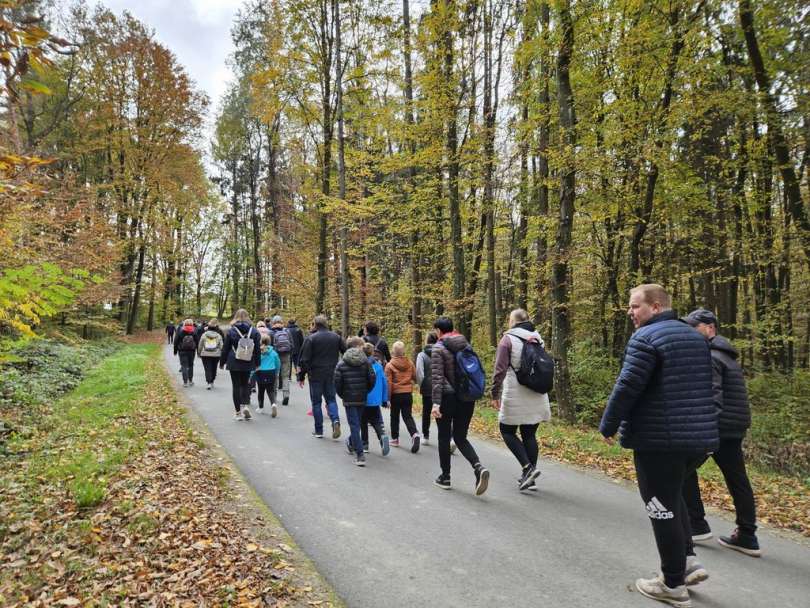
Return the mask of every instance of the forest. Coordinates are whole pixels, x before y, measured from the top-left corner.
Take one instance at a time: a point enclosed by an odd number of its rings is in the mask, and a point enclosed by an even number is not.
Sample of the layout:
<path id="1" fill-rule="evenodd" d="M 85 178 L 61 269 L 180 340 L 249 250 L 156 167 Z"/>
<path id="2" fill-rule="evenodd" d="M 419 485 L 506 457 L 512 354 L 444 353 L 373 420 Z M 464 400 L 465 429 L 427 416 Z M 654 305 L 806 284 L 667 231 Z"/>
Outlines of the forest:
<path id="1" fill-rule="evenodd" d="M 385 334 L 418 349 L 437 314 L 449 315 L 488 360 L 513 307 L 529 310 L 557 363 L 555 399 L 561 419 L 585 422 L 602 401 L 632 328 L 626 316 L 627 290 L 642 282 L 660 282 L 672 292 L 679 313 L 702 305 L 717 312 L 723 334 L 735 341 L 745 370 L 794 391 L 810 365 L 810 211 L 810 7 L 798 0 L 434 0 L 414 4 L 357 0 L 246 0 L 232 24 L 231 80 L 224 98 L 210 101 L 147 24 L 79 1 L 1 0 L 0 13 L 0 329 L 6 342 L 22 340 L 48 319 L 61 323 L 116 322 L 126 334 L 190 316 L 227 318 L 239 306 L 258 316 L 276 312 L 304 323 L 322 311 L 345 336 L 370 318 L 379 321 Z"/>

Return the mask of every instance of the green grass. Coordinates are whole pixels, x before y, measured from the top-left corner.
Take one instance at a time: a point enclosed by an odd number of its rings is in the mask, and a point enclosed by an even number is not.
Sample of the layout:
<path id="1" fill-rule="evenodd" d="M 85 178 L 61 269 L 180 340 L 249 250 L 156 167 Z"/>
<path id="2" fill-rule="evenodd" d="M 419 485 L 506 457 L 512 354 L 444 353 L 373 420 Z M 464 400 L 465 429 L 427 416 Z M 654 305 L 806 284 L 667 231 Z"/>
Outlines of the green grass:
<path id="1" fill-rule="evenodd" d="M 147 361 L 156 355 L 158 347 L 154 345 L 127 345 L 92 369 L 74 391 L 55 403 L 46 422 L 47 433 L 33 440 L 43 449 L 37 450 L 35 445 L 25 446 L 35 452 L 31 461 L 30 478 L 46 483 L 62 484 L 80 509 L 90 509 L 103 502 L 106 496 L 108 479 L 129 458 L 143 447 L 144 438 L 138 423 L 138 406 L 146 381 Z M 24 446 L 13 446 L 18 450 Z"/>

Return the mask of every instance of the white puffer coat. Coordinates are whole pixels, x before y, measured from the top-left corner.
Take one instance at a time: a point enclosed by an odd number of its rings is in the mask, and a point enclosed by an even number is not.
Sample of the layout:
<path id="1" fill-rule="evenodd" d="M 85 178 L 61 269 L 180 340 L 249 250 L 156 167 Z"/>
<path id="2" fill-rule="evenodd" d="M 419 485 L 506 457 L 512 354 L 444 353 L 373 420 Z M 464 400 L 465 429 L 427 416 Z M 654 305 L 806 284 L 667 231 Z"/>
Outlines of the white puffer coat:
<path id="1" fill-rule="evenodd" d="M 501 406 L 499 414 L 499 422 L 503 424 L 512 425 L 535 424 L 549 420 L 551 416 L 550 404 L 547 394 L 538 393 L 519 383 L 514 370 L 519 369 L 523 344 L 519 338 L 526 340 L 534 338 L 544 345 L 543 340 L 536 331 L 531 331 L 518 327 L 514 327 L 505 333 L 498 347 L 499 355 L 503 350 L 508 350 L 509 363 L 502 380 L 502 388 L 500 396 Z M 496 366 L 496 371 L 494 384 L 498 384 L 499 370 Z"/>

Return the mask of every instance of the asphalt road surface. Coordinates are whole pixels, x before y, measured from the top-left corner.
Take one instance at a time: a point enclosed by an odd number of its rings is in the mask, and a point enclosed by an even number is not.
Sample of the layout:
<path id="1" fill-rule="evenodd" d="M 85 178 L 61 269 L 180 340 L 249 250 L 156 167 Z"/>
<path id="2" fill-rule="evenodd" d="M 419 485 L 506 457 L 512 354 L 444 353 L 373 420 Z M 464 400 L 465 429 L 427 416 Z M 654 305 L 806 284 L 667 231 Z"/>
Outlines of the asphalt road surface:
<path id="1" fill-rule="evenodd" d="M 518 493 L 516 482 L 520 467 L 504 446 L 473 437 L 472 442 L 491 474 L 489 489 L 483 497 L 474 497 L 472 469 L 460 454 L 453 457 L 451 492 L 433 486 L 439 467 L 434 424 L 431 441 L 414 456 L 407 447 L 394 448 L 383 458 L 373 432 L 366 468 L 355 467 L 344 443 L 349 428 L 341 405 L 343 436 L 338 440 L 313 438 L 307 387 L 292 386 L 290 406 L 279 406 L 279 417 L 257 416 L 250 422 L 234 422 L 229 374 L 221 370 L 214 389 L 207 391 L 199 358 L 195 363 L 195 387 L 183 388 L 177 360 L 166 346 L 166 363 L 178 386 L 247 479 L 350 608 L 435 607 L 576 607 L 627 608 L 657 605 L 633 590 L 634 579 L 651 576 L 659 567 L 651 527 L 636 489 L 550 461 L 540 461 L 539 492 Z M 764 556 L 758 560 L 721 547 L 713 540 L 699 545 L 697 554 L 710 573 L 710 580 L 690 589 L 694 607 L 727 607 L 810 608 L 810 548 L 762 529 L 758 535 Z M 729 533 L 734 527 L 730 520 L 708 517 L 715 535 Z M 388 410 L 383 411 L 388 429 Z"/>

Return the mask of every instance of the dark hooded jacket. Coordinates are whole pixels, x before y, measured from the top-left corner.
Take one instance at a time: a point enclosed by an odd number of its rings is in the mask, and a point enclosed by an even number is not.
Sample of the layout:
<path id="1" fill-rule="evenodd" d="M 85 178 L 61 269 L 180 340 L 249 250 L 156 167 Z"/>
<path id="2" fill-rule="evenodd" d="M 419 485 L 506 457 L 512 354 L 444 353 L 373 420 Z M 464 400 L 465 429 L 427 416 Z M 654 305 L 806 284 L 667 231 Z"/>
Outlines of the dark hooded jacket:
<path id="1" fill-rule="evenodd" d="M 376 357 L 384 367 L 392 358 L 387 343 L 384 338 L 377 334 L 369 334 L 364 336 L 363 337 L 364 341 L 373 344 L 375 348 L 375 353 L 381 355 Z"/>
<path id="2" fill-rule="evenodd" d="M 621 371 L 611 394 L 600 425 L 600 432 L 607 437 L 613 436 L 618 429 L 623 447 L 638 450 L 707 453 L 717 449 L 719 441 L 716 410 L 712 395 L 712 365 L 707 341 L 695 330 L 676 318 L 674 311 L 668 310 L 654 316 L 631 336 L 626 348 Z"/>
<path id="3" fill-rule="evenodd" d="M 718 335 L 709 341 L 711 352 L 713 376 L 712 382 L 714 401 L 719 416 L 718 420 L 720 439 L 739 439 L 743 438 L 751 424 L 751 413 L 743 371 L 737 360 L 738 352 L 725 337 Z"/>
<path id="4" fill-rule="evenodd" d="M 431 369 L 432 399 L 434 406 L 441 405 L 443 395 L 451 394 L 456 392 L 455 354 L 465 348 L 469 344 L 464 335 L 454 332 L 445 336 L 433 346 L 431 354 Z"/>
<path id="5" fill-rule="evenodd" d="M 173 346 L 174 354 L 176 355 L 181 352 L 189 352 L 196 353 L 198 342 L 198 338 L 194 329 L 193 326 L 189 326 L 181 325 L 179 330 L 175 334 L 173 341 Z M 193 349 L 189 348 L 190 349 L 183 348 L 183 338 L 189 335 L 191 335 L 194 341 L 194 345 Z M 189 330 L 185 329 L 188 327 L 192 328 Z"/>
<path id="6" fill-rule="evenodd" d="M 253 371 L 259 367 L 260 363 L 260 335 L 258 331 L 248 323 L 240 321 L 230 327 L 224 338 L 224 343 L 220 361 L 221 366 L 227 364 L 227 369 L 233 371 Z M 244 361 L 236 358 L 235 354 L 240 338 L 239 332 L 241 332 L 242 336 L 247 337 L 249 332 L 251 338 L 254 342 L 253 357 L 252 361 Z"/>
<path id="7" fill-rule="evenodd" d="M 297 358 L 300 352 L 304 339 L 303 331 L 301 329 L 294 321 L 289 321 L 286 328 L 291 340 L 292 346 L 292 353 L 293 357 Z"/>
<path id="8" fill-rule="evenodd" d="M 345 406 L 354 406 L 365 407 L 368 394 L 375 385 L 376 381 L 376 375 L 367 357 L 361 348 L 350 348 L 343 354 L 334 371 L 334 380 L 336 393 L 341 397 Z"/>

